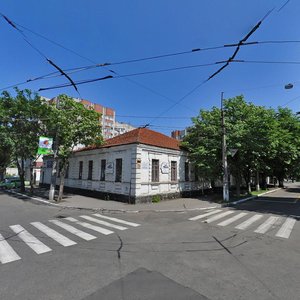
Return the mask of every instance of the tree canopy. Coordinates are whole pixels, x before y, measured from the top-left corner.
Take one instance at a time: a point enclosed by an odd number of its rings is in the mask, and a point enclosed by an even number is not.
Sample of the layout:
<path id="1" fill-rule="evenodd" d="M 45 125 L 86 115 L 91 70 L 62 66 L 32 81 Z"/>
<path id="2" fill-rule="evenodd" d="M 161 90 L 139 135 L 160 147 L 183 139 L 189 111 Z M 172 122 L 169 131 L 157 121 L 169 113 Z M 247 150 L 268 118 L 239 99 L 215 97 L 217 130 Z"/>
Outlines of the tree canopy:
<path id="1" fill-rule="evenodd" d="M 224 101 L 224 108 L 227 149 L 233 149 L 237 150 L 235 155 L 232 158 L 228 150 L 228 160 L 230 172 L 235 178 L 236 184 L 239 185 L 244 181 L 249 187 L 251 176 L 254 172 L 276 177 L 281 185 L 285 177 L 295 176 L 299 169 L 295 167 L 300 158 L 300 123 L 298 117 L 290 110 L 286 108 L 279 108 L 276 110 L 272 108 L 266 108 L 262 106 L 257 106 L 252 103 L 246 102 L 243 96 L 238 96 Z M 200 174 L 205 178 L 212 180 L 220 179 L 222 175 L 222 164 L 221 155 L 222 151 L 221 112 L 220 108 L 214 107 L 210 110 L 201 110 L 198 116 L 192 119 L 193 125 L 188 129 L 188 134 L 184 140 L 184 144 L 187 146 L 191 153 L 191 158 L 195 163 Z"/>

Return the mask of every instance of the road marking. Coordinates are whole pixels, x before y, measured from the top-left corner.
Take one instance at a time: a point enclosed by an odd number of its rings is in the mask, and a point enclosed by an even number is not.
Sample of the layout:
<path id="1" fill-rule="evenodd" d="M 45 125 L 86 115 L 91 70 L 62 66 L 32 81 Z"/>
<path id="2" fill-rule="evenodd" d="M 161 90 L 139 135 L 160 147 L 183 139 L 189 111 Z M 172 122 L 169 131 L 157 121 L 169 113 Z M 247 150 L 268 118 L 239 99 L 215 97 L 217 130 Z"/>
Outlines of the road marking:
<path id="1" fill-rule="evenodd" d="M 109 227 L 120 230 L 125 230 L 129 228 L 123 226 L 117 225 L 104 221 L 88 216 L 84 215 L 80 216 L 80 217 L 92 222 L 94 222 L 98 224 L 103 225 L 107 227 Z"/>
<path id="2" fill-rule="evenodd" d="M 114 233 L 113 231 L 97 226 L 93 225 L 89 223 L 78 221 L 77 219 L 70 217 L 68 217 L 64 219 L 73 222 L 82 226 L 89 229 L 96 231 L 105 235 L 108 235 Z"/>
<path id="3" fill-rule="evenodd" d="M 296 222 L 296 219 L 288 217 L 284 223 L 276 234 L 277 237 L 288 238 L 290 238 L 289 237 L 294 226 Z"/>
<path id="4" fill-rule="evenodd" d="M 10 226 L 9 226 L 17 235 L 20 239 L 24 241 L 30 248 L 38 254 L 46 253 L 47 252 L 52 251 L 52 249 L 47 246 L 39 240 L 26 230 L 20 225 L 12 225 Z"/>
<path id="5" fill-rule="evenodd" d="M 135 223 L 122 220 L 117 218 L 109 217 L 95 213 L 96 214 L 92 214 L 95 216 L 101 218 L 110 220 L 115 222 L 120 223 L 134 227 L 137 227 L 141 225 L 136 223 Z"/>
<path id="6" fill-rule="evenodd" d="M 32 225 L 51 238 L 57 242 L 65 247 L 71 246 L 77 244 L 77 243 L 64 236 L 56 231 L 43 224 L 39 222 L 32 222 L 31 225 Z"/>
<path id="7" fill-rule="evenodd" d="M 273 226 L 279 221 L 280 221 L 280 217 L 276 217 L 272 216 L 270 217 L 253 232 L 264 234 L 265 233 Z"/>
<path id="8" fill-rule="evenodd" d="M 226 226 L 247 215 L 249 213 L 242 213 L 244 212 L 240 213 L 239 214 L 232 217 L 216 225 L 222 226 Z"/>
<path id="9" fill-rule="evenodd" d="M 222 218 L 235 212 L 233 211 L 228 211 L 221 213 L 208 219 L 202 222 L 209 223 L 210 223 Z"/>
<path id="10" fill-rule="evenodd" d="M 189 218 L 189 220 L 193 221 L 204 218 L 211 215 L 221 212 L 223 210 L 218 209 L 217 210 L 213 210 L 213 211 L 203 214 L 195 216 L 196 217 Z"/>
<path id="11" fill-rule="evenodd" d="M 96 239 L 97 237 L 85 232 L 78 229 L 72 226 L 73 225 L 66 224 L 58 220 L 50 220 L 48 221 L 60 227 L 77 236 L 83 239 L 88 241 L 91 240 Z"/>
<path id="12" fill-rule="evenodd" d="M 20 260 L 21 258 L 13 249 L 4 238 L 0 233 L 0 260 L 2 264 L 8 263 L 13 261 Z"/>
<path id="13" fill-rule="evenodd" d="M 235 227 L 237 229 L 243 230 L 247 228 L 252 224 L 264 216 L 262 215 L 257 214 L 253 216 L 247 220 L 243 222 Z"/>

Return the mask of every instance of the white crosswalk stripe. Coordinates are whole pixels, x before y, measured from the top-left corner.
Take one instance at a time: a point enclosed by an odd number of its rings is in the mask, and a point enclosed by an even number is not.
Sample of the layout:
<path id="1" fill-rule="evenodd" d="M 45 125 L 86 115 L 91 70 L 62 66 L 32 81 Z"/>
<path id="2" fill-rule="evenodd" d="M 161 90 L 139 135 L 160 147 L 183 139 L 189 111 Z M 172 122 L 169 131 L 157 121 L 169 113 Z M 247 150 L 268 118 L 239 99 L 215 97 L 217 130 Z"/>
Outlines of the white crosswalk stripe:
<path id="1" fill-rule="evenodd" d="M 275 227 L 273 226 L 281 220 L 279 219 L 281 218 L 272 216 L 270 217 L 254 231 L 254 232 L 263 234 L 267 232 L 270 228 Z"/>
<path id="2" fill-rule="evenodd" d="M 232 217 L 226 220 L 221 222 L 218 224 L 216 225 L 222 226 L 226 226 L 238 220 L 247 215 L 247 213 L 242 213 L 244 212 L 240 213 L 239 214 Z"/>
<path id="3" fill-rule="evenodd" d="M 61 220 L 53 219 L 48 220 L 52 225 L 60 227 L 60 231 L 65 230 L 67 233 L 72 234 L 85 240 L 90 241 L 98 237 L 80 229 L 76 227 L 81 226 L 105 235 L 109 235 L 114 233 L 114 231 L 102 227 L 98 225 L 94 225 L 90 223 L 97 223 L 107 227 L 109 227 L 120 230 L 125 230 L 129 227 L 122 226 L 127 225 L 133 227 L 138 227 L 140 224 L 98 214 L 92 214 L 91 216 L 85 215 L 79 216 L 82 218 L 91 222 L 83 222 L 72 217 L 66 217 Z M 47 253 L 53 250 L 41 241 L 39 235 L 38 238 L 33 235 L 31 230 L 27 230 L 23 226 L 17 224 L 8 226 L 14 233 L 13 237 L 19 242 L 21 241 L 29 247 L 37 254 Z M 30 224 L 38 230 L 44 235 L 52 239 L 56 242 L 65 247 L 71 246 L 77 244 L 76 242 L 48 226 L 40 222 L 31 222 Z M 21 256 L 16 252 L 7 239 L 5 239 L 0 233 L 0 263 L 4 264 L 15 261 L 21 260 Z M 68 224 L 68 222 L 73 222 L 75 226 Z M 114 224 L 113 222 L 122 224 L 122 225 Z M 112 222 L 105 221 L 107 220 Z"/>
<path id="4" fill-rule="evenodd" d="M 130 226 L 135 227 L 137 227 L 141 225 L 136 223 L 135 223 L 122 220 L 117 218 L 111 217 L 106 216 L 95 213 L 94 215 L 93 213 L 94 216 L 105 219 L 113 221 L 119 223 Z"/>
<path id="5" fill-rule="evenodd" d="M 21 225 L 13 225 L 9 226 L 17 235 L 20 239 L 26 243 L 30 248 L 38 254 L 46 253 L 47 252 L 52 251 L 52 249 L 47 246 L 22 227 Z"/>
<path id="6" fill-rule="evenodd" d="M 88 241 L 91 240 L 98 238 L 95 236 L 80 230 L 68 224 L 66 224 L 58 220 L 50 220 L 48 221 L 58 226 L 75 235 L 83 239 Z"/>
<path id="7" fill-rule="evenodd" d="M 257 214 L 251 217 L 247 220 L 240 224 L 235 227 L 237 229 L 244 230 L 246 229 L 255 222 L 262 218 L 264 216 L 262 215 Z"/>
<path id="8" fill-rule="evenodd" d="M 296 222 L 296 219 L 288 217 L 284 223 L 281 227 L 276 234 L 277 237 L 285 238 L 289 238 L 289 237 Z"/>
<path id="9" fill-rule="evenodd" d="M 79 217 L 83 218 L 86 219 L 86 220 L 94 222 L 98 224 L 103 225 L 107 227 L 109 227 L 120 230 L 125 230 L 128 228 L 123 226 L 113 224 L 108 222 L 97 219 L 89 216 L 83 215 Z"/>
<path id="10" fill-rule="evenodd" d="M 207 223 L 211 223 L 215 221 L 225 217 L 226 216 L 235 213 L 232 211 L 227 211 L 222 213 L 221 213 L 212 217 L 211 217 L 204 221 L 203 222 Z"/>
<path id="11" fill-rule="evenodd" d="M 203 214 L 195 216 L 196 217 L 189 218 L 189 220 L 194 221 L 204 218 L 211 215 L 216 214 L 222 211 L 223 210 L 217 209 L 215 210 L 214 210 L 210 212 Z"/>
<path id="12" fill-rule="evenodd" d="M 22 259 L 21 258 L 8 243 L 0 233 L 0 262 L 3 264 L 11 262 L 18 260 Z"/>
<path id="13" fill-rule="evenodd" d="M 64 219 L 73 222 L 82 226 L 89 229 L 96 231 L 105 235 L 108 235 L 114 233 L 113 231 L 103 228 L 102 227 L 93 225 L 89 223 L 83 222 L 80 221 L 76 219 L 71 217 L 68 217 Z"/>
<path id="14" fill-rule="evenodd" d="M 77 243 L 68 238 L 54 230 L 47 226 L 39 222 L 32 222 L 31 224 L 39 230 L 57 242 L 65 247 L 71 246 L 77 244 Z"/>

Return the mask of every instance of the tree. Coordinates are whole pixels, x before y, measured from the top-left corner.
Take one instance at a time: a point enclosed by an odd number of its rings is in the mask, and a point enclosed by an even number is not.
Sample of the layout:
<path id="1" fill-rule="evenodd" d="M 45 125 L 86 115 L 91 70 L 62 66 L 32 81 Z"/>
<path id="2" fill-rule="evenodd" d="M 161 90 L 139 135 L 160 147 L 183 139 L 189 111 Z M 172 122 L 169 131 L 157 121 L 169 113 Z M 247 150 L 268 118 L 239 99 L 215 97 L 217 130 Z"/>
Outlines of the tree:
<path id="1" fill-rule="evenodd" d="M 199 116 L 192 119 L 194 125 L 188 129 L 188 134 L 183 143 L 190 151 L 191 159 L 194 163 L 199 176 L 210 181 L 211 181 L 213 187 L 215 180 L 220 179 L 222 170 L 222 161 L 220 160 L 221 154 L 221 126 L 220 128 L 221 120 L 221 112 L 219 108 L 213 107 L 211 111 L 201 110 Z"/>
<path id="2" fill-rule="evenodd" d="M 272 155 L 270 155 L 268 162 L 272 171 L 272 175 L 276 177 L 279 183 L 279 186 L 283 187 L 283 182 L 284 178 L 291 176 L 297 176 L 297 169 L 298 163 L 300 159 L 300 122 L 297 116 L 293 114 L 291 110 L 287 108 L 278 108 L 278 111 L 275 116 L 276 123 L 270 135 L 272 140 L 271 144 L 272 148 Z"/>
<path id="3" fill-rule="evenodd" d="M 100 121 L 100 114 L 93 110 L 90 110 L 86 108 L 80 103 L 65 95 L 60 95 L 50 106 L 51 108 L 49 112 L 49 119 L 46 124 L 48 129 L 48 135 L 54 137 L 54 143 L 55 147 L 54 152 L 54 161 L 52 169 L 53 179 L 49 193 L 49 199 L 53 201 L 56 182 L 56 175 L 57 163 L 59 160 L 60 183 L 58 201 L 62 199 L 65 175 L 69 159 L 75 147 L 79 145 L 88 146 L 94 144 L 98 145 L 102 143 L 102 137 Z"/>
<path id="4" fill-rule="evenodd" d="M 300 154 L 300 133 L 299 128 L 300 124 L 299 120 L 290 110 L 280 108 L 276 111 L 272 109 L 246 102 L 243 96 L 238 96 L 224 101 L 225 119 L 228 149 L 237 149 L 236 154 L 228 159 L 229 169 L 235 180 L 237 195 L 240 195 L 240 187 L 243 180 L 247 185 L 249 191 L 251 191 L 250 183 L 252 175 L 256 175 L 256 186 L 259 190 L 259 174 L 277 177 L 281 186 L 283 183 L 283 178 L 292 173 L 294 177 L 297 169 L 294 166 Z M 220 178 L 222 174 L 221 163 L 221 112 L 219 108 L 214 107 L 209 111 L 201 110 L 199 116 L 193 119 L 194 124 L 189 130 L 184 142 L 190 151 L 192 159 L 200 171 L 202 175 L 204 174 L 212 180 Z"/>
<path id="5" fill-rule="evenodd" d="M 25 191 L 25 161 L 32 159 L 36 156 L 39 136 L 43 133 L 45 129 L 42 124 L 41 121 L 45 116 L 47 112 L 45 105 L 39 96 L 35 93 L 33 93 L 29 90 L 23 90 L 16 89 L 16 95 L 14 98 L 9 92 L 3 92 L 0 101 L 1 114 L 0 125 L 1 132 L 5 137 L 4 147 L 9 147 L 8 150 L 10 155 L 15 162 L 17 166 L 21 182 L 21 191 Z"/>

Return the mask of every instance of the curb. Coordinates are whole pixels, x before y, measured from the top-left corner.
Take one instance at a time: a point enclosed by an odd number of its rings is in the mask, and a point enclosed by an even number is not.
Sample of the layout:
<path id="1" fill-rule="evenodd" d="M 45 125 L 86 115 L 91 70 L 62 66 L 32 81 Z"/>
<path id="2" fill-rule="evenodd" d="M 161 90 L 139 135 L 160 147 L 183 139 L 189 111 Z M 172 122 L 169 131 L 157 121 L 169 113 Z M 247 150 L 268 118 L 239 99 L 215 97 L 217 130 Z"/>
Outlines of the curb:
<path id="1" fill-rule="evenodd" d="M 251 196 L 240 200 L 229 203 L 226 203 L 221 206 L 225 206 L 224 207 L 238 204 L 248 201 L 258 198 L 267 194 L 272 193 L 276 191 L 283 189 L 281 188 L 276 188 L 278 189 L 271 190 L 255 196 Z"/>
<path id="2" fill-rule="evenodd" d="M 109 212 L 130 213 L 151 212 L 157 212 L 161 213 L 166 212 L 179 212 L 196 211 L 207 210 L 216 208 L 219 206 L 212 206 L 203 208 L 199 208 L 171 209 L 165 209 L 157 210 L 153 209 L 135 210 L 116 209 L 98 208 L 91 208 L 72 206 L 67 206 L 49 202 L 49 201 L 36 197 L 31 196 L 24 194 L 11 190 L 6 192 L 14 194 L 33 200 L 33 202 L 36 202 L 41 203 L 45 205 L 57 207 L 64 209 L 70 209 L 87 210 L 94 211 Z"/>

